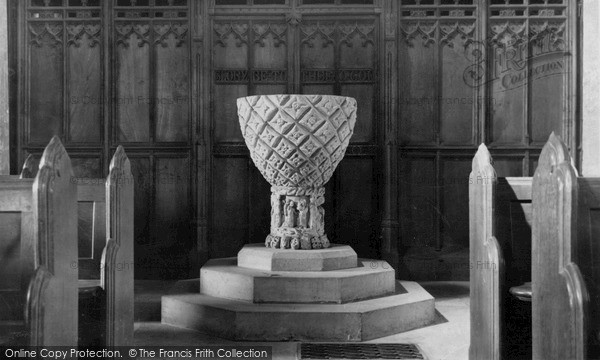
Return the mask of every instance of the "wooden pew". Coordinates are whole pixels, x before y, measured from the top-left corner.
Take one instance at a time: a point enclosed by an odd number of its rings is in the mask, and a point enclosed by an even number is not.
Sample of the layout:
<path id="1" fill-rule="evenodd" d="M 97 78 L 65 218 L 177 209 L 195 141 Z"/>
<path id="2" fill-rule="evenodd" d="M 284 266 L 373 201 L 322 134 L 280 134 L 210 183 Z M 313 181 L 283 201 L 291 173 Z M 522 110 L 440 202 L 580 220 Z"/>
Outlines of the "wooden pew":
<path id="1" fill-rule="evenodd" d="M 0 314 L 1 344 L 8 345 L 57 346 L 73 346 L 77 344 L 77 298 L 76 205 L 76 186 L 71 182 L 72 174 L 71 162 L 59 139 L 55 136 L 47 146 L 41 158 L 39 170 L 35 179 L 23 179 L 13 176 L 0 176 L 0 297 Z"/>
<path id="2" fill-rule="evenodd" d="M 134 277 L 133 272 L 133 178 L 129 161 L 122 146 L 118 146 L 111 162 L 107 179 L 78 179 L 79 231 L 79 246 L 85 246 L 92 252 L 79 258 L 80 275 L 79 280 L 80 305 L 84 308 L 79 318 L 87 327 L 87 331 L 80 331 L 80 345 L 91 346 L 125 346 L 133 344 Z M 88 204 L 93 212 L 80 211 Z"/>
<path id="3" fill-rule="evenodd" d="M 79 346 L 125 346 L 133 344 L 133 311 L 134 301 L 133 286 L 133 179 L 130 162 L 122 146 L 119 146 L 112 158 L 107 178 L 72 178 L 73 183 L 77 184 L 78 261 L 79 275 L 79 324 Z M 25 165 L 35 163 L 31 155 L 26 161 Z M 31 171 L 29 177 L 35 172 Z"/>
<path id="4" fill-rule="evenodd" d="M 532 177 L 516 177 L 498 178 L 492 164 L 492 157 L 483 143 L 473 160 L 471 173 L 469 179 L 470 227 L 470 271 L 471 293 L 470 300 L 471 328 L 470 359 L 487 359 L 526 358 L 531 356 L 531 304 L 520 300 L 509 293 L 511 289 L 531 280 L 531 199 Z"/>
<path id="5" fill-rule="evenodd" d="M 599 312 L 600 300 L 598 283 L 600 275 L 598 251 L 600 251 L 600 178 L 579 177 L 566 147 L 558 137 L 552 134 L 543 149 L 533 180 L 533 251 L 532 261 L 533 321 L 533 359 L 596 359 L 600 357 L 598 350 L 599 330 Z"/>

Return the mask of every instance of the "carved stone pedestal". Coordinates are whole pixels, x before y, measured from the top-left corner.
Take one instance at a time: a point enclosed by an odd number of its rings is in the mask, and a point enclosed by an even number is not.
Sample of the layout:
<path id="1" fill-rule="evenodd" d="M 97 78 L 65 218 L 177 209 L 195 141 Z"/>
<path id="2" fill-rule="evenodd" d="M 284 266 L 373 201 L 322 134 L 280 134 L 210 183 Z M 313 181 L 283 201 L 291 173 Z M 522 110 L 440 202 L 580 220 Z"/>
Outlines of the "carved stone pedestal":
<path id="1" fill-rule="evenodd" d="M 271 198 L 271 230 L 265 241 L 265 246 L 280 249 L 304 250 L 328 248 L 330 243 L 324 231 L 324 211 L 323 206 L 325 189 L 322 187 L 308 188 L 273 186 Z"/>
<path id="2" fill-rule="evenodd" d="M 328 249 L 298 250 L 265 248 L 261 243 L 244 246 L 236 258 L 212 259 L 201 270 L 200 293 L 166 296 L 162 297 L 162 323 L 198 330 L 229 339 L 241 341 L 365 341 L 433 324 L 435 316 L 434 298 L 415 282 L 395 281 L 395 271 L 387 262 L 380 260 L 357 259 L 356 254 L 349 246 L 332 244 Z"/>

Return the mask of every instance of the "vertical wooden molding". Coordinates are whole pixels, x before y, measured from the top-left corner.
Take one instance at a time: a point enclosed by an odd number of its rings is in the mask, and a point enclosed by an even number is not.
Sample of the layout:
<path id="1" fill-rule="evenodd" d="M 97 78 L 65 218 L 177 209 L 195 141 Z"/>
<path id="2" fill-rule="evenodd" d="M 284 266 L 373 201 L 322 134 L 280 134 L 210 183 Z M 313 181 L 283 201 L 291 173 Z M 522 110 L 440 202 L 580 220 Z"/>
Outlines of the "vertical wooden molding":
<path id="1" fill-rule="evenodd" d="M 199 41 L 195 50 L 197 82 L 194 88 L 198 90 L 195 98 L 199 99 L 197 106 L 197 157 L 197 248 L 200 266 L 210 257 L 209 231 L 212 186 L 211 179 L 212 175 L 211 158 L 211 139 L 212 135 L 211 116 L 211 107 L 212 101 L 210 68 L 211 64 L 211 45 L 212 33 L 209 12 L 211 0 L 203 0 L 195 5 L 202 19 L 197 19 L 198 37 Z"/>
<path id="2" fill-rule="evenodd" d="M 383 20 L 384 46 L 382 87 L 383 123 L 381 127 L 383 129 L 384 177 L 383 212 L 381 228 L 381 249 L 382 257 L 392 265 L 397 271 L 397 276 L 402 276 L 398 270 L 399 258 L 398 250 L 399 232 L 399 210 L 398 205 L 399 201 L 398 180 L 398 107 L 398 60 L 397 27 L 398 23 L 397 8 L 397 1 L 387 0 L 384 3 Z"/>
<path id="3" fill-rule="evenodd" d="M 207 174 L 209 170 L 207 166 L 207 150 L 206 145 L 207 117 L 204 110 L 209 101 L 206 96 L 205 86 L 205 64 L 203 55 L 206 35 L 205 26 L 207 19 L 206 1 L 193 1 L 191 5 L 190 18 L 193 26 L 191 55 L 192 63 L 192 108 L 191 112 L 193 121 L 193 139 L 195 146 L 196 169 L 193 173 L 194 178 L 193 182 L 196 200 L 194 225 L 196 229 L 196 258 L 198 269 L 208 257 L 207 221 L 206 217 L 207 211 Z"/>
<path id="4" fill-rule="evenodd" d="M 600 97 L 600 84 L 597 79 L 600 77 L 600 48 L 597 43 L 597 40 L 600 35 L 600 2 L 593 0 L 583 0 L 582 22 L 583 24 L 582 57 L 582 128 L 582 174 L 587 177 L 591 176 L 596 177 L 600 176 L 600 143 L 598 140 L 600 137 L 600 104 L 598 100 Z"/>
<path id="5" fill-rule="evenodd" d="M 8 175 L 10 172 L 10 136 L 9 105 L 9 98 L 8 73 L 9 69 L 8 38 L 8 7 L 7 0 L 0 0 L 0 175 Z"/>

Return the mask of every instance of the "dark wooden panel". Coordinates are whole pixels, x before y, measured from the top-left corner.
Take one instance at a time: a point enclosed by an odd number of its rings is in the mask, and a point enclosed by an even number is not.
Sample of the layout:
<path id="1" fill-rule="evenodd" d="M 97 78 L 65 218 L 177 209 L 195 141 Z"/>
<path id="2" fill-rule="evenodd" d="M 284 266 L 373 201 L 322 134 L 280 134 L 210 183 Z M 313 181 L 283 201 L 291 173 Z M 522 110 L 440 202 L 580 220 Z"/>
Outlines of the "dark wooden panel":
<path id="1" fill-rule="evenodd" d="M 93 179 L 97 179 L 101 178 L 103 174 L 102 163 L 99 157 L 80 156 L 73 154 L 72 159 L 73 172 L 75 177 L 81 177 Z"/>
<path id="2" fill-rule="evenodd" d="M 403 64 L 399 70 L 400 85 L 399 90 L 400 106 L 399 104 L 400 120 L 399 135 L 402 143 L 410 144 L 429 143 L 435 140 L 435 129 L 434 125 L 437 117 L 437 99 L 435 99 L 436 89 L 436 63 L 434 46 L 425 46 L 426 42 L 415 39 L 410 42 L 410 46 L 404 43 L 400 47 L 399 61 Z"/>
<path id="3" fill-rule="evenodd" d="M 153 232 L 152 237 L 157 249 L 161 249 L 160 253 L 155 253 L 156 261 L 162 261 L 165 267 L 162 271 L 162 275 L 171 278 L 180 278 L 188 274 L 188 269 L 192 266 L 190 262 L 195 242 L 181 240 L 192 238 L 192 228 L 190 220 L 192 214 L 190 186 L 190 161 L 188 157 L 181 157 L 156 155 L 155 160 L 156 171 Z"/>
<path id="4" fill-rule="evenodd" d="M 400 213 L 403 220 L 401 229 L 403 244 L 407 246 L 435 246 L 436 235 L 435 228 L 432 224 L 436 224 L 436 215 L 437 211 L 436 204 L 436 181 L 435 160 L 431 158 L 402 157 L 400 160 L 400 172 L 403 176 L 400 180 Z"/>
<path id="5" fill-rule="evenodd" d="M 514 157 L 510 157 L 499 155 L 494 155 L 494 168 L 496 171 L 498 177 L 523 176 L 523 162 L 522 158 Z"/>
<path id="6" fill-rule="evenodd" d="M 468 158 L 443 158 L 441 166 L 441 211 L 443 215 L 442 222 L 443 246 L 450 249 L 455 248 L 468 248 L 468 241 L 469 237 L 468 228 L 468 203 L 463 200 L 468 197 L 468 182 L 464 174 L 469 173 L 471 162 Z"/>
<path id="7" fill-rule="evenodd" d="M 29 101 L 30 106 L 29 131 L 28 137 L 31 143 L 46 144 L 53 135 L 62 135 L 63 107 L 63 61 L 62 44 L 59 40 L 62 36 L 62 25 L 57 27 L 52 27 L 56 32 L 57 39 L 48 33 L 38 38 L 34 36 L 35 42 L 30 47 L 30 77 L 29 84 L 30 88 Z M 44 33 L 43 28 L 36 31 Z"/>
<path id="8" fill-rule="evenodd" d="M 474 89 L 465 84 L 464 73 L 472 63 L 465 53 L 466 43 L 457 35 L 452 39 L 448 39 L 441 49 L 442 63 L 440 83 L 441 81 L 441 90 L 439 102 L 440 112 L 440 139 L 443 144 L 448 145 L 465 145 L 473 143 L 474 119 L 475 111 L 478 99 Z"/>
<path id="9" fill-rule="evenodd" d="M 227 69 L 248 69 L 248 32 L 249 28 L 247 23 L 240 22 L 236 22 L 232 24 L 228 23 L 214 23 L 215 43 L 213 50 L 213 63 L 215 67 Z"/>
<path id="10" fill-rule="evenodd" d="M 144 258 L 143 251 L 144 253 L 143 245 L 151 243 L 151 237 L 150 227 L 152 223 L 152 210 L 151 205 L 153 201 L 153 187 L 154 179 L 150 160 L 148 157 L 131 154 L 130 158 L 135 187 L 134 190 L 134 216 L 135 244 L 141 248 L 136 248 L 136 264 L 140 259 L 139 263 L 140 267 L 144 266 L 142 259 Z"/>
<path id="11" fill-rule="evenodd" d="M 69 141 L 74 142 L 97 143 L 101 142 L 103 133 L 102 108 L 105 102 L 102 93 L 102 49 L 99 43 L 102 35 L 100 24 L 76 24 L 66 26 L 70 33 L 77 33 L 84 30 L 84 34 L 79 38 L 74 37 L 67 48 L 68 64 L 69 120 Z"/>
<path id="12" fill-rule="evenodd" d="M 531 93 L 531 140 L 535 143 L 544 143 L 552 132 L 558 135 L 562 135 L 563 125 L 563 115 L 566 110 L 564 107 L 565 103 L 563 98 L 564 94 L 563 86 L 564 84 L 563 78 L 564 68 L 560 68 L 559 62 L 564 66 L 565 60 L 550 60 L 552 61 L 533 64 L 534 72 L 540 72 L 545 68 L 549 68 L 550 74 L 540 78 L 535 77 L 530 81 Z"/>
<path id="13" fill-rule="evenodd" d="M 378 258 L 379 250 L 376 242 L 378 229 L 376 221 L 376 186 L 373 174 L 373 159 L 348 157 L 342 160 L 338 167 L 335 209 L 334 219 L 337 230 L 335 239 L 330 238 L 331 242 L 351 245 L 360 257 L 369 258 Z"/>
<path id="14" fill-rule="evenodd" d="M 332 84 L 330 85 L 303 85 L 302 88 L 302 93 L 305 94 L 314 94 L 325 95 L 329 95 L 334 93 L 334 85 Z"/>
<path id="15" fill-rule="evenodd" d="M 333 40 L 334 22 L 324 22 L 304 22 L 301 27 L 302 35 L 300 50 L 300 65 L 302 69 L 333 69 L 335 66 L 335 48 Z"/>
<path id="16" fill-rule="evenodd" d="M 375 68 L 376 66 L 374 62 L 375 58 L 375 53 L 374 35 L 375 28 L 373 23 L 369 22 L 361 22 L 357 24 L 356 22 L 348 23 L 342 22 L 340 26 L 342 30 L 340 48 L 340 68 Z M 350 32 L 357 26 L 357 31 Z"/>
<path id="17" fill-rule="evenodd" d="M 266 84 L 264 85 L 256 85 L 253 92 L 253 95 L 259 95 L 280 94 L 286 94 L 287 92 L 287 86 L 285 85 L 280 85 Z"/>
<path id="18" fill-rule="evenodd" d="M 271 211 L 271 204 L 270 200 L 271 192 L 270 190 L 271 186 L 264 178 L 253 163 L 249 166 L 249 209 L 251 209 L 248 214 L 249 218 L 249 243 L 264 243 L 265 240 L 270 231 Z"/>
<path id="19" fill-rule="evenodd" d="M 235 141 L 242 142 L 243 138 L 241 132 L 237 115 L 237 110 L 236 99 L 248 95 L 247 85 L 214 85 L 214 110 L 213 115 L 215 132 L 215 140 L 218 142 L 231 142 Z"/>
<path id="20" fill-rule="evenodd" d="M 187 25 L 174 24 L 154 25 L 160 28 L 161 34 L 170 31 L 176 32 L 166 36 L 159 44 L 155 45 L 156 67 L 156 140 L 160 142 L 187 142 L 189 138 L 190 105 L 189 84 L 190 79 L 189 72 L 190 65 L 187 35 Z"/>
<path id="21" fill-rule="evenodd" d="M 552 132 L 558 135 L 562 135 L 565 116 L 568 112 L 565 96 L 568 96 L 564 86 L 569 76 L 572 54 L 564 51 L 568 48 L 565 35 L 564 26 L 561 20 L 550 23 L 532 19 L 529 23 L 530 34 L 529 53 L 529 75 L 528 79 L 531 96 L 530 108 L 531 128 L 531 142 L 539 144 L 544 144 Z"/>
<path id="22" fill-rule="evenodd" d="M 116 54 L 116 109 L 116 142 L 148 142 L 150 138 L 150 75 L 150 46 L 148 42 L 148 30 L 144 31 L 143 25 L 117 24 L 116 29 L 117 36 Z M 135 26 L 142 35 L 141 37 L 127 27 Z"/>
<path id="23" fill-rule="evenodd" d="M 211 251 L 211 257 L 221 257 L 234 256 L 248 240 L 248 214 L 250 210 L 248 206 L 248 181 L 250 160 L 245 158 L 218 158 L 214 160 L 213 179 L 213 196 L 212 200 L 213 208 L 212 214 Z"/>
<path id="24" fill-rule="evenodd" d="M 374 128 L 376 125 L 374 114 L 373 112 L 374 102 L 377 101 L 374 92 L 374 86 L 369 84 L 370 85 L 341 85 L 341 95 L 355 98 L 358 104 L 357 113 L 357 119 L 354 130 L 354 133 L 351 139 L 351 143 L 364 142 L 370 142 L 374 140 Z"/>
<path id="25" fill-rule="evenodd" d="M 286 43 L 287 39 L 287 23 L 276 23 L 257 21 L 253 23 L 254 40 L 253 57 L 253 67 L 257 69 L 280 69 L 287 70 L 287 47 Z"/>
<path id="26" fill-rule="evenodd" d="M 527 97 L 527 87 L 518 81 L 519 76 L 523 76 L 525 69 L 523 69 L 524 64 L 521 57 L 526 55 L 522 53 L 522 49 L 519 45 L 522 40 L 523 33 L 512 35 L 507 33 L 507 41 L 518 45 L 505 47 L 500 44 L 492 46 L 490 50 L 492 69 L 492 80 L 490 85 L 491 97 L 490 101 L 494 106 L 490 108 L 491 113 L 490 124 L 491 124 L 489 141 L 494 143 L 515 144 L 522 143 L 526 120 L 525 106 Z M 516 28 L 520 26 L 515 23 Z"/>

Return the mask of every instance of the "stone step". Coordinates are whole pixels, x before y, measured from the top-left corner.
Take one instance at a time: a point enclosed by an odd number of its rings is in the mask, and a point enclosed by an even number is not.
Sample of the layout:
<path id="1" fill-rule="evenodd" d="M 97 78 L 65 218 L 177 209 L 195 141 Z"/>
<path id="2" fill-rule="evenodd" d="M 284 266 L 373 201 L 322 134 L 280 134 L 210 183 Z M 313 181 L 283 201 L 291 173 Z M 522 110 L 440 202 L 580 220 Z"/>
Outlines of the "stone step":
<path id="1" fill-rule="evenodd" d="M 294 272 L 272 271 L 263 271 L 237 266 L 237 258 L 212 259 L 201 268 L 200 293 L 214 297 L 241 300 L 258 303 L 343 303 L 392 294 L 395 292 L 395 271 L 386 261 L 362 259 L 358 261 L 360 266 L 348 269 L 325 271 L 298 271 Z"/>
<path id="2" fill-rule="evenodd" d="M 162 297 L 162 323 L 202 331 L 218 336 L 239 341 L 247 340 L 252 341 L 365 341 L 406 331 L 432 324 L 435 320 L 434 298 L 415 282 L 399 281 L 396 286 L 397 290 L 396 294 L 378 298 L 343 304 L 257 304 L 244 301 L 219 298 L 201 294 L 168 295 Z"/>
<path id="3" fill-rule="evenodd" d="M 134 295 L 135 300 L 134 307 L 134 321 L 144 322 L 161 321 L 161 296 L 170 294 L 199 293 L 199 278 L 176 281 L 146 280 L 135 280 Z"/>
<path id="4" fill-rule="evenodd" d="M 254 244 L 246 244 L 238 253 L 238 266 L 265 271 L 326 271 L 353 268 L 357 266 L 357 254 L 350 246 L 346 245 L 332 244 L 329 248 L 323 249 L 303 250 L 281 249 L 268 248 L 263 244 Z"/>

